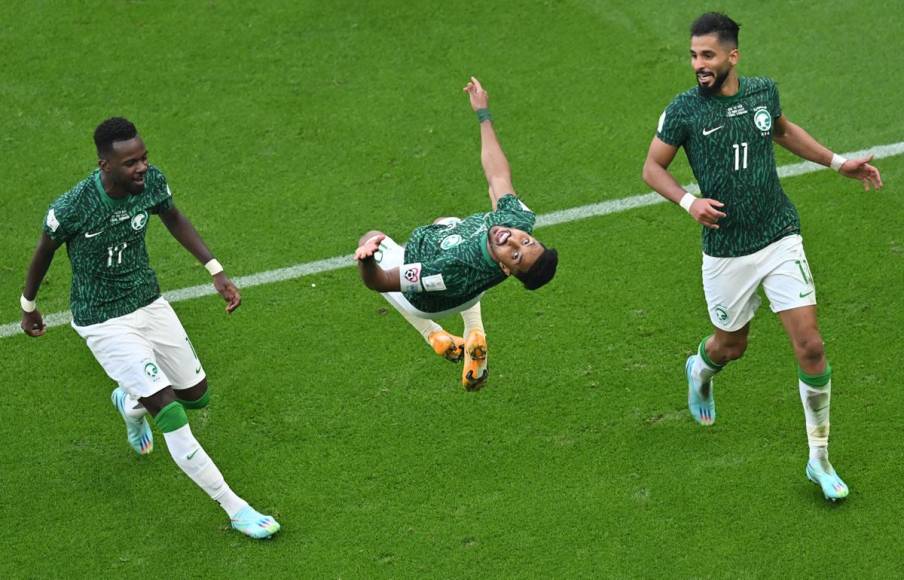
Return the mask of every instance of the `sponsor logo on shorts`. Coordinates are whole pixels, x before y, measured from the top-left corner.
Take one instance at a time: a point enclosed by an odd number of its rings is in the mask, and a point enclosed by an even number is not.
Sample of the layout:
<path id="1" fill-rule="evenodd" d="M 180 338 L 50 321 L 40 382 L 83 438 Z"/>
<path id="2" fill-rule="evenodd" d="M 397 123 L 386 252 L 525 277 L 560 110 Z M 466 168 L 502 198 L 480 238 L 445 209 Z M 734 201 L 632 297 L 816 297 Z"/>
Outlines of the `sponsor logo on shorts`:
<path id="1" fill-rule="evenodd" d="M 462 236 L 457 234 L 453 234 L 444 238 L 440 245 L 441 249 L 446 250 L 450 249 L 460 244 L 463 240 Z"/>
<path id="2" fill-rule="evenodd" d="M 143 229 L 146 225 L 148 218 L 148 213 L 145 211 L 143 211 L 131 218 L 131 226 L 135 231 L 139 231 Z"/>
<path id="3" fill-rule="evenodd" d="M 814 290 L 811 290 L 807 292 L 803 292 L 799 293 L 799 297 L 802 298 L 804 298 L 808 296 L 814 292 Z"/>

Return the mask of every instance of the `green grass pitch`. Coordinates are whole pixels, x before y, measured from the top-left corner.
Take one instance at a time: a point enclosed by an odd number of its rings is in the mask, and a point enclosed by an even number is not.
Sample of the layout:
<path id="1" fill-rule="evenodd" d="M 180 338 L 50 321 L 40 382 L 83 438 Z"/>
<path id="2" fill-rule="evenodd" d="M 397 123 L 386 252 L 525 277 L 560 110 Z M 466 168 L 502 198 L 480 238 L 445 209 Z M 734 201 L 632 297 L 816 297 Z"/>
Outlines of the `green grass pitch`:
<path id="1" fill-rule="evenodd" d="M 533 295 L 508 282 L 485 296 L 483 310 L 490 342 L 491 378 L 483 392 L 466 394 L 458 385 L 458 368 L 436 357 L 378 296 L 363 289 L 351 268 L 244 290 L 244 306 L 230 318 L 213 296 L 174 305 L 209 371 L 213 405 L 189 416 L 194 432 L 238 492 L 279 519 L 284 530 L 270 542 L 253 542 L 231 531 L 221 511 L 174 466 L 158 433 L 156 452 L 138 459 L 126 445 L 122 423 L 108 401 L 112 386 L 77 334 L 62 326 L 36 341 L 21 335 L 0 339 L 0 578 L 172 576 L 176 577 L 447 578 L 474 577 L 889 577 L 900 574 L 902 448 L 900 434 L 904 261 L 904 156 L 878 160 L 887 188 L 870 194 L 827 170 L 783 181 L 800 211 L 809 260 L 818 286 L 821 325 L 834 370 L 831 458 L 853 491 L 846 502 L 832 506 L 804 476 L 806 441 L 791 349 L 776 317 L 763 305 L 753 325 L 750 351 L 717 379 L 719 422 L 704 432 L 687 415 L 682 362 L 709 328 L 699 277 L 699 231 L 683 212 L 666 204 L 539 229 L 539 238 L 561 250 L 560 274 L 551 286 Z M 687 58 L 687 24 L 705 9 L 722 8 L 741 23 L 741 74 L 771 76 L 779 82 L 784 113 L 838 152 L 904 141 L 899 74 L 904 16 L 897 1 L 664 3 L 651 1 L 353 2 L 6 2 L 1 9 L 0 160 L 0 325 L 19 320 L 17 298 L 47 204 L 93 168 L 92 129 L 102 119 L 118 113 L 134 120 L 184 210 L 234 277 L 351 253 L 359 234 L 377 226 L 403 241 L 412 228 L 441 215 L 465 215 L 487 208 L 476 122 L 460 89 L 471 73 L 483 80 L 520 195 L 539 214 L 649 191 L 640 178 L 641 164 L 662 108 L 694 82 Z M 147 242 L 164 291 L 205 283 L 206 275 L 155 220 Z M 44 314 L 67 310 L 69 266 L 61 250 L 38 296 Z M 681 153 L 674 170 L 684 184 L 692 178 Z"/>

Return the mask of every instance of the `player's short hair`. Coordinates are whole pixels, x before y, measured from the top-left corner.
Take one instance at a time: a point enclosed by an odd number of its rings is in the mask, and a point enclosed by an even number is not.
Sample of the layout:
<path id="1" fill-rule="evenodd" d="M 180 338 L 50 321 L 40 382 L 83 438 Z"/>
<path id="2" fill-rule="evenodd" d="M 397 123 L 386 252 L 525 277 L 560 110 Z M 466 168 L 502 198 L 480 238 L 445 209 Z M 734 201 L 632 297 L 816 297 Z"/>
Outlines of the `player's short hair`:
<path id="1" fill-rule="evenodd" d="M 108 153 L 112 150 L 113 143 L 119 141 L 126 141 L 135 138 L 138 134 L 137 128 L 128 120 L 122 117 L 113 117 L 105 120 L 97 126 L 94 132 L 94 140 L 98 155 L 101 156 Z"/>
<path id="2" fill-rule="evenodd" d="M 690 30 L 691 36 L 701 36 L 711 34 L 716 34 L 721 43 L 730 45 L 736 49 L 738 45 L 738 37 L 740 25 L 724 13 L 716 12 L 708 12 L 697 18 L 691 25 Z"/>
<path id="3" fill-rule="evenodd" d="M 526 272 L 514 274 L 523 284 L 526 289 L 531 290 L 535 290 L 541 287 L 550 281 L 554 276 L 556 272 L 558 260 L 558 255 L 557 250 L 543 246 L 544 251 Z"/>

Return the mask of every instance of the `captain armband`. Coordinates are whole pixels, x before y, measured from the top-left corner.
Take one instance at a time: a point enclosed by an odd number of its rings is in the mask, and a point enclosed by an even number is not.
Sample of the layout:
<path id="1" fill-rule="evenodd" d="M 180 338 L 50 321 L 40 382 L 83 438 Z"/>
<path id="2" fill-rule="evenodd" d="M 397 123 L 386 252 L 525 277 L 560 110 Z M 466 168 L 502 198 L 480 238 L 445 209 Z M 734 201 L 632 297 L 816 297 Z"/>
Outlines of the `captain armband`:
<path id="1" fill-rule="evenodd" d="M 400 288 L 401 292 L 436 292 L 443 291 L 447 289 L 444 282 L 442 274 L 437 274 L 422 276 L 422 263 L 413 263 L 401 266 L 399 270 L 400 274 Z"/>

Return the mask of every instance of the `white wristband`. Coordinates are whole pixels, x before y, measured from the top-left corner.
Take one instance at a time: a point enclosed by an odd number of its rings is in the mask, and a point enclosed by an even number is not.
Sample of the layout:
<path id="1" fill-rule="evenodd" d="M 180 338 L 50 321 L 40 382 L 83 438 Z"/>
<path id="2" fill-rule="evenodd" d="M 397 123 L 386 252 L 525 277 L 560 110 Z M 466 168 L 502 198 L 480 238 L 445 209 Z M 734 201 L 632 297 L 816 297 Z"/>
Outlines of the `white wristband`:
<path id="1" fill-rule="evenodd" d="M 689 193 L 685 193 L 685 194 L 680 201 L 679 204 L 684 210 L 690 213 L 690 208 L 693 203 L 697 198 L 693 195 Z"/>
<path id="2" fill-rule="evenodd" d="M 32 300 L 28 300 L 24 295 L 20 295 L 20 304 L 21 308 L 24 312 L 29 313 L 36 311 L 36 301 Z"/>
<path id="3" fill-rule="evenodd" d="M 214 276 L 224 271 L 224 269 L 220 263 L 216 259 L 212 259 L 207 262 L 204 266 L 210 274 L 212 276 Z"/>
<path id="4" fill-rule="evenodd" d="M 847 159 L 843 157 L 833 153 L 832 159 L 830 163 L 830 167 L 837 172 L 839 172 L 841 168 L 847 160 Z"/>

